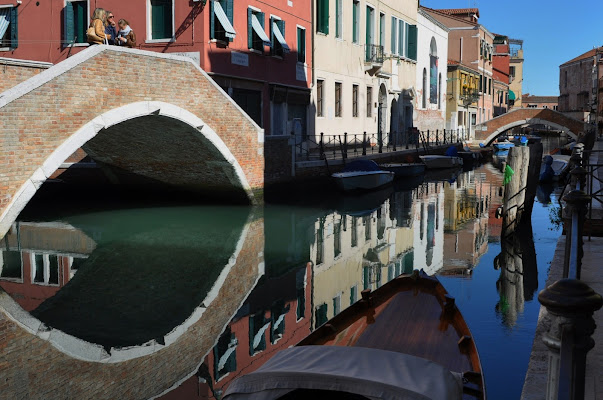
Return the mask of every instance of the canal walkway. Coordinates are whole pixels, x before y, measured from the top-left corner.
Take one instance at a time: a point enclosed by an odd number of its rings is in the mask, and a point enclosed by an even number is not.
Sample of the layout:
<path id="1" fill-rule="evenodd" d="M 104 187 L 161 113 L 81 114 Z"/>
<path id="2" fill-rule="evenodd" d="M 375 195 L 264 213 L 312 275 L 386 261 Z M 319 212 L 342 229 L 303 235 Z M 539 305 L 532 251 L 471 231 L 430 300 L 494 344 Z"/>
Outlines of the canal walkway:
<path id="1" fill-rule="evenodd" d="M 550 319 L 545 308 L 541 306 L 532 351 L 521 398 L 523 400 L 540 400 L 545 399 L 548 367 L 548 349 L 542 341 L 543 335 L 547 332 L 550 326 Z M 593 315 L 597 326 L 593 338 L 596 346 L 587 354 L 585 393 L 585 400 L 603 400 L 603 344 L 603 308 Z M 603 294 L 603 277 L 600 272 L 601 258 L 603 254 L 603 237 L 592 237 L 590 241 L 585 236 L 584 249 L 584 256 L 582 262 L 581 279 L 599 294 Z M 565 244 L 565 236 L 561 236 L 558 241 L 554 257 L 551 263 L 549 275 L 546 283 L 547 287 L 562 278 Z M 598 218 L 595 223 L 600 224 L 603 217 L 601 210 L 601 204 L 593 199 L 593 219 Z M 595 152 L 591 157 L 591 163 L 601 164 L 603 160 L 602 153 Z M 603 142 L 596 141 L 593 150 L 600 150 L 603 146 Z M 603 179 L 603 171 L 597 170 L 598 177 Z M 596 192 L 598 185 L 592 185 Z"/>

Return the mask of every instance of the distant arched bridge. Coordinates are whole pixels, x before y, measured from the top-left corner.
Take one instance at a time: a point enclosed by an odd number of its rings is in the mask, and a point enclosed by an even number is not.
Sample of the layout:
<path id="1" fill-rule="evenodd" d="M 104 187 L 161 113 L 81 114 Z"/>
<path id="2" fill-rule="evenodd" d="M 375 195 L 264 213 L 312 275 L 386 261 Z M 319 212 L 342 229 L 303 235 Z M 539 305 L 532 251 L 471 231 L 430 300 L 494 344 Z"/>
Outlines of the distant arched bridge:
<path id="1" fill-rule="evenodd" d="M 93 46 L 0 94 L 0 238 L 4 235 L 19 213 L 45 180 L 80 146 L 94 159 L 108 165 L 159 181 L 200 191 L 238 195 L 252 203 L 260 202 L 264 179 L 263 130 L 202 70 L 188 58 L 152 52 L 104 46 Z"/>
<path id="2" fill-rule="evenodd" d="M 584 122 L 568 117 L 560 112 L 549 109 L 522 108 L 513 110 L 476 126 L 475 137 L 477 141 L 486 145 L 490 145 L 499 135 L 512 128 L 528 124 L 529 125 L 542 124 L 564 132 L 571 137 L 576 138 L 580 132 L 585 131 L 586 127 Z"/>

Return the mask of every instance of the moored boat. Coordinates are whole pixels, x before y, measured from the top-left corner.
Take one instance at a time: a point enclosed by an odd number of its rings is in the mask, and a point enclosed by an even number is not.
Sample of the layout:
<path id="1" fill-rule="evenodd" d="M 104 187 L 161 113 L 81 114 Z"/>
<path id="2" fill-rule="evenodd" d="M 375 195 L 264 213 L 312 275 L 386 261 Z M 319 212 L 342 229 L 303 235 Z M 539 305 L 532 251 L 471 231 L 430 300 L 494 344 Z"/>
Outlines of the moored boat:
<path id="1" fill-rule="evenodd" d="M 379 188 L 392 182 L 394 178 L 394 173 L 389 171 L 384 171 L 380 169 L 374 161 L 366 160 L 360 160 L 350 163 L 343 172 L 331 174 L 340 189 L 344 191 L 354 191 L 371 190 Z"/>
<path id="2" fill-rule="evenodd" d="M 506 142 L 501 142 L 493 143 L 492 146 L 495 150 L 496 151 L 508 151 L 510 148 L 515 147 L 515 144 L 511 142 L 505 141 Z"/>
<path id="3" fill-rule="evenodd" d="M 426 167 L 424 163 L 389 163 L 385 164 L 381 164 L 380 166 L 382 170 L 389 171 L 394 173 L 396 178 L 401 177 L 418 176 L 424 174 Z"/>
<path id="4" fill-rule="evenodd" d="M 463 165 L 463 159 L 459 157 L 454 156 L 438 155 L 425 155 L 419 157 L 425 164 L 427 169 L 432 169 L 455 168 Z"/>
<path id="5" fill-rule="evenodd" d="M 547 155 L 543 157 L 540 174 L 540 182 L 545 183 L 549 183 L 554 181 L 558 181 L 560 177 L 569 166 L 569 156 L 561 155 Z"/>
<path id="6" fill-rule="evenodd" d="M 411 275 L 401 275 L 373 292 L 364 289 L 362 299 L 340 313 L 306 337 L 295 347 L 282 351 L 257 370 L 236 380 L 227 390 L 224 400 L 232 400 L 247 398 L 261 399 L 334 398 L 371 399 L 376 398 L 399 399 L 485 399 L 485 386 L 478 352 L 468 327 L 455 303 L 437 279 L 416 271 Z"/>

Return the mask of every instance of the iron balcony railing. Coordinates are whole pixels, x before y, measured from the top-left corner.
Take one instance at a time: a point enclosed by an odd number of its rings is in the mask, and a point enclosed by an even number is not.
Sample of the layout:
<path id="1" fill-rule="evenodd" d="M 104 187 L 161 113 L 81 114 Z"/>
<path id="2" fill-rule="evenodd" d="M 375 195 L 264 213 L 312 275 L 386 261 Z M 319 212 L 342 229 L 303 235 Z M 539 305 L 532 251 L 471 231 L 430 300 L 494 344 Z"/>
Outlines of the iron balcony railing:
<path id="1" fill-rule="evenodd" d="M 384 50 L 383 46 L 379 45 L 371 44 L 365 44 L 365 62 L 375 64 L 383 64 L 384 58 Z"/>

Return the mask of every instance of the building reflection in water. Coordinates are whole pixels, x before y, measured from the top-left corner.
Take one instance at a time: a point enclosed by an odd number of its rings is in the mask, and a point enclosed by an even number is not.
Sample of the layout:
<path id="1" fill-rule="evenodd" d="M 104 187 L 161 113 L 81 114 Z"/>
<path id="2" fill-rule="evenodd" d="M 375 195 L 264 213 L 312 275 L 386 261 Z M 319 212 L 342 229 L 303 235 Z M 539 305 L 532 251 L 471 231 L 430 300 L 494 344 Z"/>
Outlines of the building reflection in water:
<path id="1" fill-rule="evenodd" d="M 153 348 L 143 356 L 116 362 L 107 370 L 104 364 L 71 359 L 55 349 L 41 348 L 37 341 L 28 336 L 33 346 L 20 352 L 36 351 L 63 359 L 63 365 L 82 372 L 70 389 L 60 388 L 39 388 L 28 393 L 34 398 L 38 390 L 54 391 L 60 397 L 117 395 L 122 388 L 110 383 L 128 380 L 130 393 L 166 399 L 219 398 L 231 381 L 260 367 L 278 351 L 296 344 L 310 332 L 359 299 L 362 289 L 376 289 L 399 275 L 420 268 L 431 274 L 468 277 L 500 233 L 500 221 L 493 216 L 501 200 L 502 175 L 493 167 L 485 166 L 462 174 L 453 182 L 426 182 L 411 190 L 397 192 L 390 188 L 367 196 L 342 199 L 335 210 L 267 206 L 259 216 L 234 218 L 214 212 L 197 214 L 189 209 L 175 215 L 125 211 L 99 225 L 99 217 L 70 218 L 63 225 L 21 223 L 3 240 L 0 285 L 27 311 L 56 325 L 59 314 L 83 318 L 78 306 L 96 307 L 89 315 L 100 315 L 102 307 L 111 310 L 112 296 L 122 305 L 121 312 L 128 317 L 105 332 L 111 355 L 127 356 L 109 335 L 119 336 L 120 340 L 152 337 Z M 499 261 L 501 276 L 497 285 L 502 299 L 496 309 L 504 315 L 505 323 L 511 325 L 525 300 L 532 297 L 537 285 L 534 251 L 529 249 L 530 240 L 518 238 L 504 244 Z M 210 291 L 197 275 L 197 269 L 182 267 L 202 259 L 202 265 L 221 265 L 208 281 L 223 280 L 211 304 L 202 304 L 198 295 Z M 181 325 L 179 337 L 162 344 L 158 337 L 166 337 L 166 320 L 188 321 L 194 313 L 202 313 L 199 320 Z M 132 318 L 148 336 L 131 335 L 119 330 Z M 114 269 L 109 275 L 92 266 L 110 263 Z M 110 279 L 121 281 L 122 291 L 100 281 Z M 61 326 L 79 333 L 87 331 L 75 323 Z M 56 362 L 44 365 L 59 377 L 63 372 L 53 369 Z M 102 383 L 94 394 L 89 382 Z M 532 257 L 534 269 L 527 268 L 525 259 Z M 224 219 L 235 222 L 216 231 L 216 226 L 224 226 Z M 160 294 L 167 291 L 171 300 Z M 166 307 L 172 301 L 177 307 Z M 60 231 L 48 230 L 51 225 Z M 121 223 L 106 223 L 118 219 Z"/>

